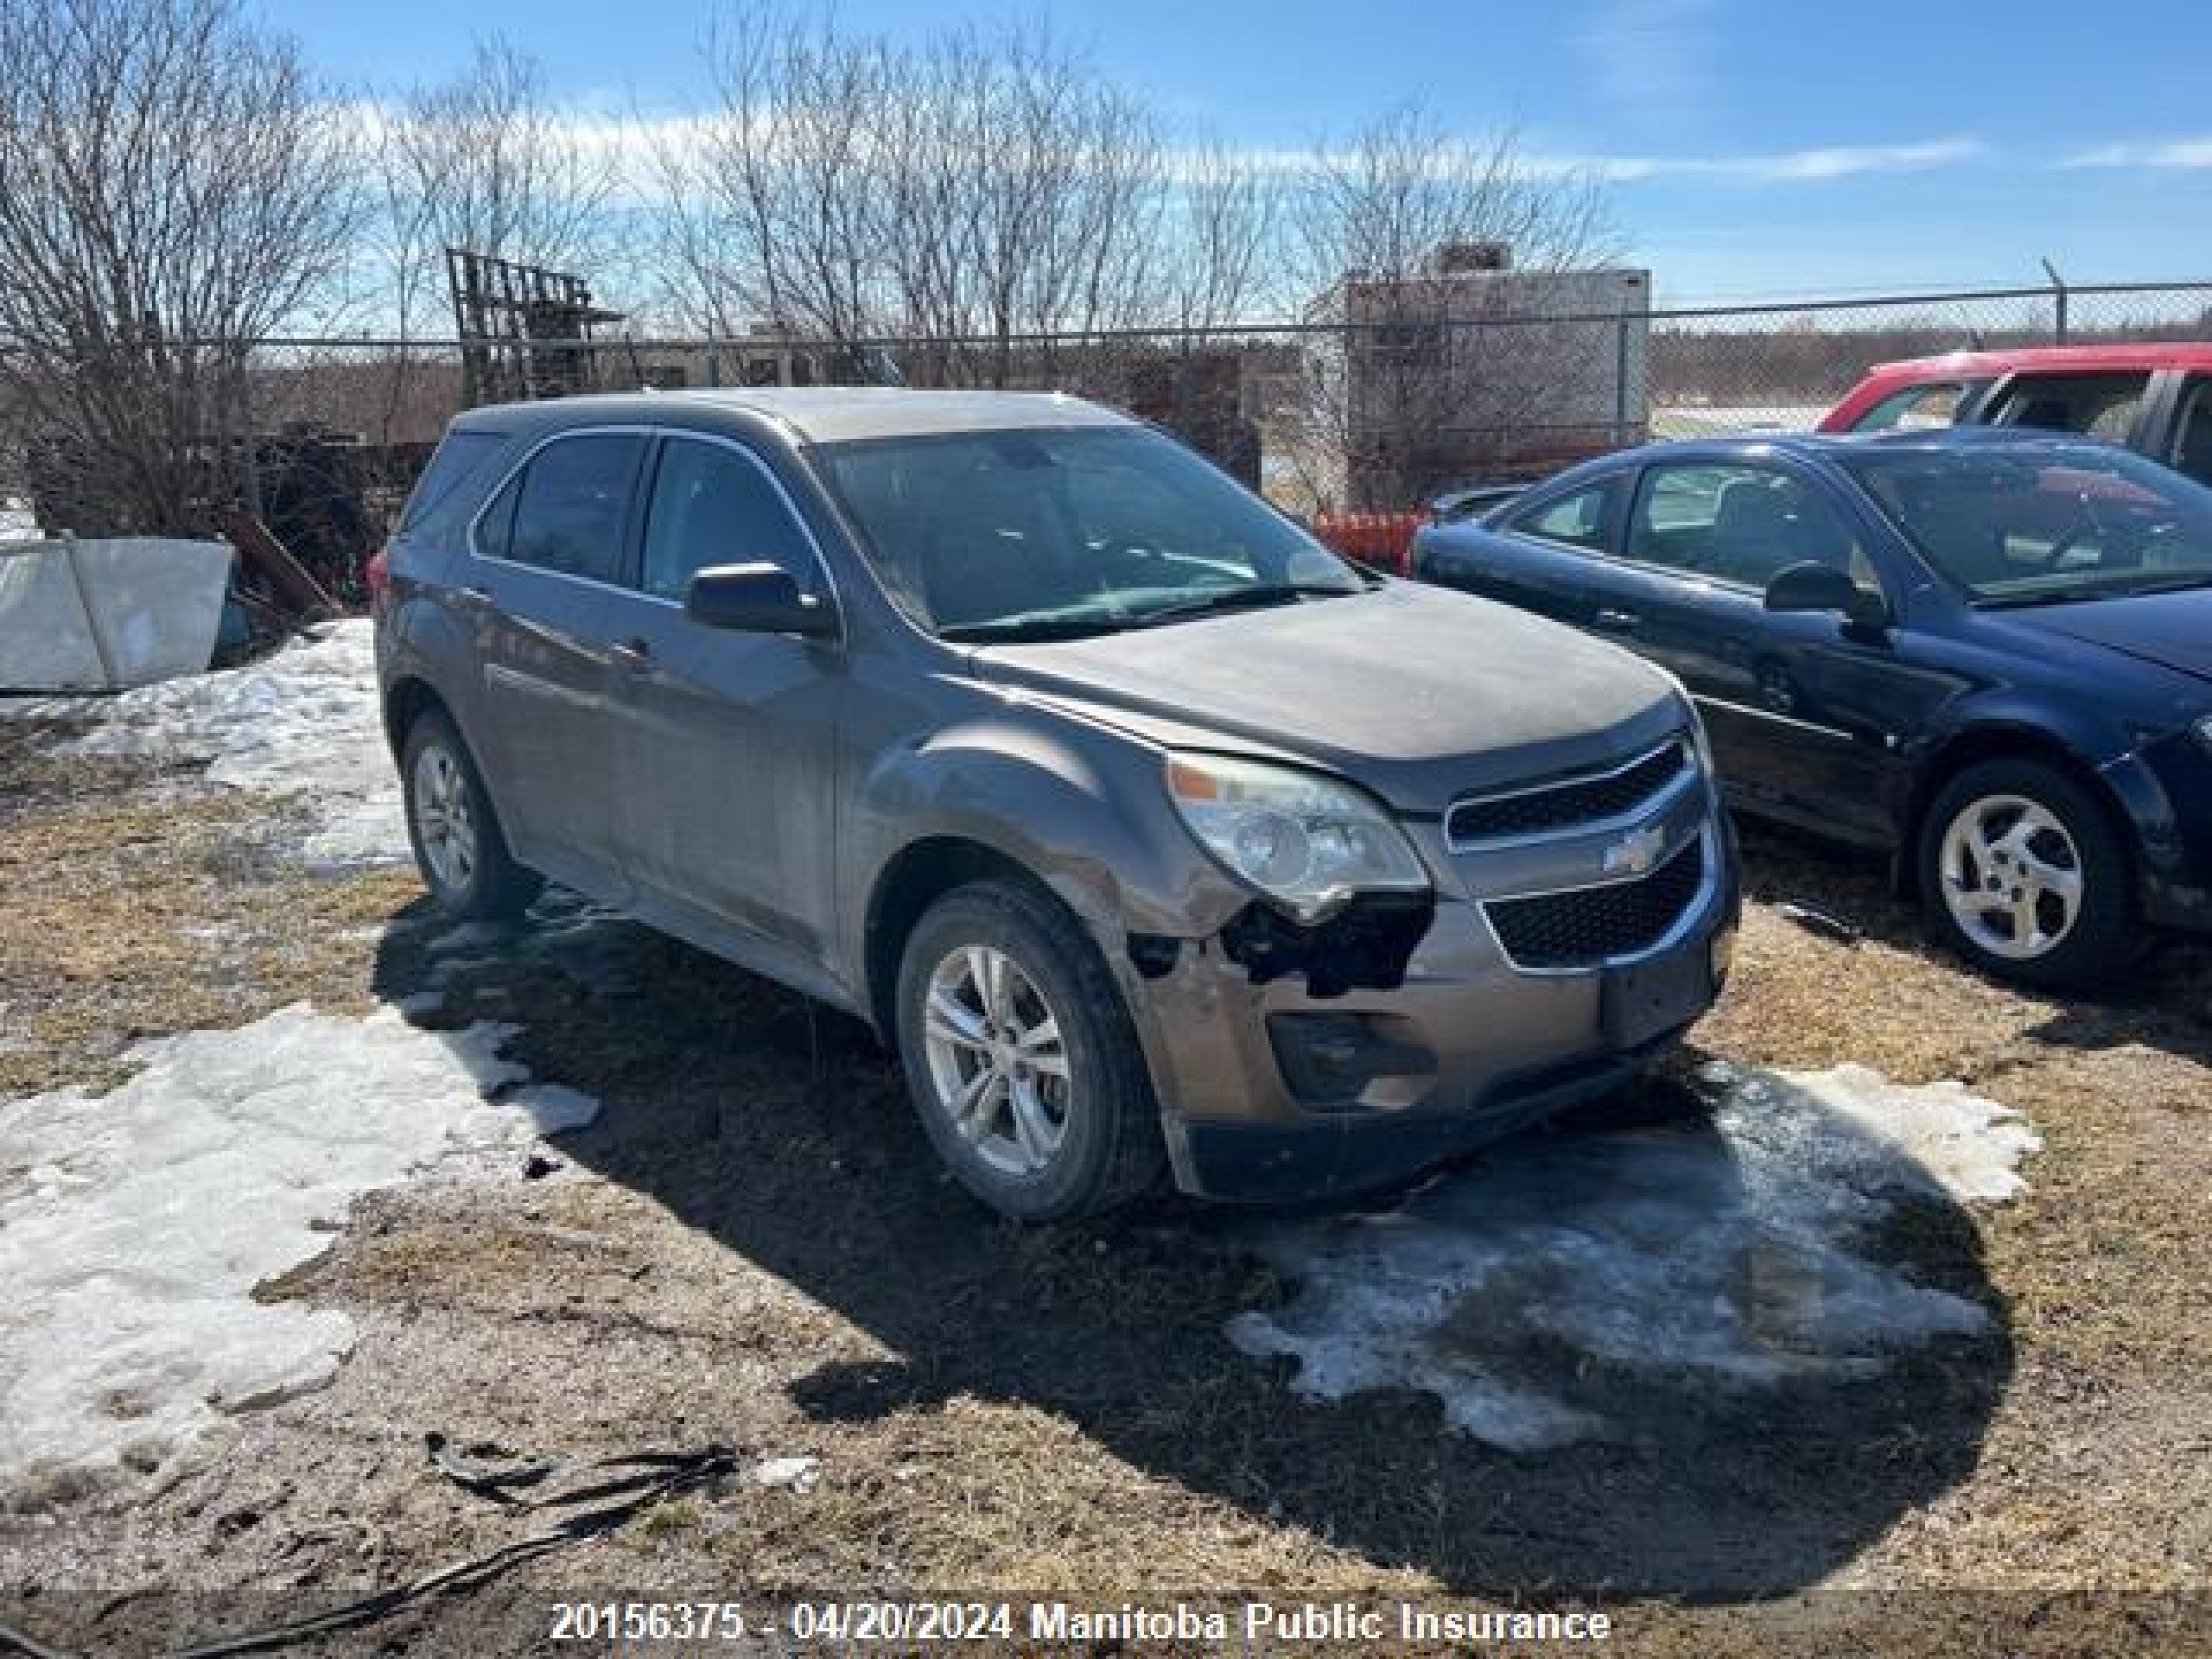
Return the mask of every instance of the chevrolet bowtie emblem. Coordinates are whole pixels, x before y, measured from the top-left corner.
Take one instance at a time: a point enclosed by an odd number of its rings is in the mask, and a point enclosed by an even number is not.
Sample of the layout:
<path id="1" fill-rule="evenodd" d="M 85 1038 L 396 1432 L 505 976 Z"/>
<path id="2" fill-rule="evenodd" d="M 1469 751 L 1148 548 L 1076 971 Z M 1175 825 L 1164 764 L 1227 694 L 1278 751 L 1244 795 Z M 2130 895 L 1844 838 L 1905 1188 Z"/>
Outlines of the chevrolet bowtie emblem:
<path id="1" fill-rule="evenodd" d="M 1642 875 L 1654 868 L 1664 846 L 1665 832 L 1659 825 L 1649 825 L 1630 832 L 1605 849 L 1602 860 L 1602 872 L 1608 875 Z"/>

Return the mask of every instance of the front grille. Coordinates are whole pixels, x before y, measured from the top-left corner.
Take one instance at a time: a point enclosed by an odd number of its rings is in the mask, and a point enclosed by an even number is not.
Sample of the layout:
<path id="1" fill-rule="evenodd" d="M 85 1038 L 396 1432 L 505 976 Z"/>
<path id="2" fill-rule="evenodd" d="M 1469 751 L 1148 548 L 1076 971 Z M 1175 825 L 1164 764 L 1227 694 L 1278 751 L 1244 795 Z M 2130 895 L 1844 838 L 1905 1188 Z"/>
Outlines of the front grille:
<path id="1" fill-rule="evenodd" d="M 1706 876 L 1705 840 L 1701 836 L 1649 874 L 1631 880 L 1538 896 L 1491 901 L 1484 908 L 1507 955 L 1521 969 L 1552 970 L 1592 968 L 1611 959 L 1637 954 L 1656 945 L 1678 924 L 1695 899 Z"/>
<path id="2" fill-rule="evenodd" d="M 1584 777 L 1527 791 L 1461 801 L 1447 810 L 1445 827 L 1448 840 L 1455 846 L 1578 829 L 1626 815 L 1651 799 L 1679 777 L 1690 763 L 1684 743 L 1674 740 L 1628 766 L 1611 773 Z"/>

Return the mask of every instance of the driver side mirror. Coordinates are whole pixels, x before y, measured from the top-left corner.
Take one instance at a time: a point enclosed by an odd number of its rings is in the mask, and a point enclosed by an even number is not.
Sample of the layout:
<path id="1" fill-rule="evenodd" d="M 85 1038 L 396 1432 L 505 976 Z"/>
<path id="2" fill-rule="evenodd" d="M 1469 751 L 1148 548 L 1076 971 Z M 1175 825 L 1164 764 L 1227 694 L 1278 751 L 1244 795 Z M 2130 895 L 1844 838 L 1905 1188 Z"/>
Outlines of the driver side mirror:
<path id="1" fill-rule="evenodd" d="M 804 593 L 790 573 L 772 563 L 758 563 L 704 568 L 696 574 L 688 589 L 684 607 L 687 615 L 704 626 L 733 632 L 789 634 L 820 639 L 836 633 L 838 616 L 829 600 Z"/>
<path id="2" fill-rule="evenodd" d="M 1859 587 L 1845 571 L 1823 563 L 1806 561 L 1786 567 L 1774 576 L 1764 591 L 1764 606 L 1768 612 L 1837 613 L 1856 627 L 1878 630 L 1891 620 L 1888 607 L 1880 597 Z"/>

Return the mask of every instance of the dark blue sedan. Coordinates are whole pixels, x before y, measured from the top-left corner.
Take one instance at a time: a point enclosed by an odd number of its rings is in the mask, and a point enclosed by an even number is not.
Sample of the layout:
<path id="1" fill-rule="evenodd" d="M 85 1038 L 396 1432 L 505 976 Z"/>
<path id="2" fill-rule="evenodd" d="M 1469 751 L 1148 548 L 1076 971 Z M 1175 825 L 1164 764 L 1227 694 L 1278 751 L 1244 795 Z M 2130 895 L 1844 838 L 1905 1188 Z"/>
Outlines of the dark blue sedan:
<path id="1" fill-rule="evenodd" d="M 1661 444 L 1608 456 L 1560 474 L 1480 519 L 1427 527 L 1413 550 L 1415 573 L 1610 637 L 1677 674 L 1703 709 L 1723 779 L 1738 808 L 1894 853 L 1901 887 L 1918 893 L 1944 938 L 1984 968 L 2033 983 L 2092 982 L 2120 968 L 2157 931 L 2212 932 L 2212 492 L 2132 453 L 2081 439 L 1964 429 L 1870 439 L 1799 436 Z"/>

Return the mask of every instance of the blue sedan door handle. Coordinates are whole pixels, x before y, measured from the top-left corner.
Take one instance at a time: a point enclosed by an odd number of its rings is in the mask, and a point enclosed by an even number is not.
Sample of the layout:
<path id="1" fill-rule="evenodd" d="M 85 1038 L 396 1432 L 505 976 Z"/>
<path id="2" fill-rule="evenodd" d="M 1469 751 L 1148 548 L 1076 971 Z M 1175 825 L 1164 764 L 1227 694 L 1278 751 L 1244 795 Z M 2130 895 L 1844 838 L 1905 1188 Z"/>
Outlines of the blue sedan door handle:
<path id="1" fill-rule="evenodd" d="M 1607 632 L 1628 634 L 1635 633 L 1641 627 L 1641 618 L 1635 613 L 1609 607 L 1599 608 L 1592 619 L 1596 626 Z"/>

